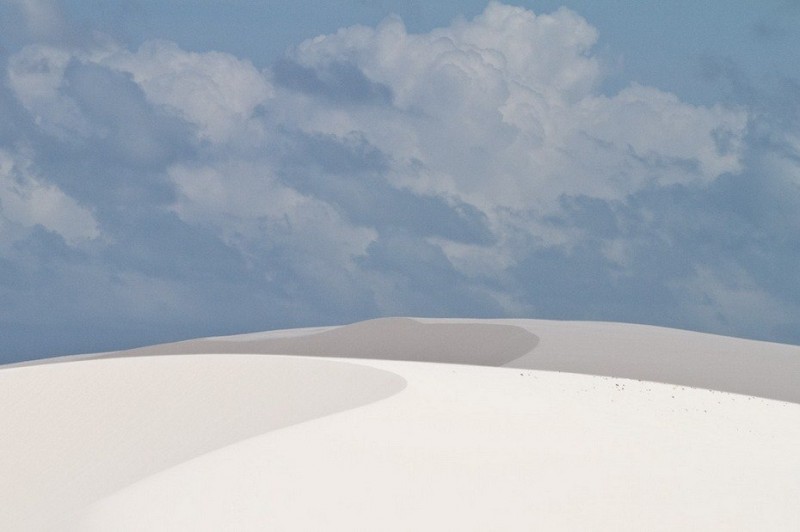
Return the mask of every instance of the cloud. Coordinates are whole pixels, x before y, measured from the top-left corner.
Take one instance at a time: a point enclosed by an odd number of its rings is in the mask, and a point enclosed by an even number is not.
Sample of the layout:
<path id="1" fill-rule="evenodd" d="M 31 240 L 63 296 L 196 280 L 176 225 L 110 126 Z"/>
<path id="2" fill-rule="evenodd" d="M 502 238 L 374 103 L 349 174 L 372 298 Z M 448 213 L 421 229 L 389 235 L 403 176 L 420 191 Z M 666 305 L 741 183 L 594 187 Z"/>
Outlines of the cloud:
<path id="1" fill-rule="evenodd" d="M 358 66 L 372 83 L 387 87 L 394 100 L 381 111 L 343 111 L 324 102 L 302 100 L 303 113 L 291 108 L 289 120 L 306 130 L 342 136 L 356 130 L 380 150 L 392 154 L 397 164 L 423 163 L 416 171 L 398 167 L 395 184 L 426 192 L 455 194 L 488 211 L 500 205 L 516 209 L 553 210 L 562 194 L 585 193 L 615 199 L 654 181 L 664 184 L 690 180 L 711 181 L 723 173 L 740 170 L 741 140 L 747 121 L 746 113 L 737 109 L 696 107 L 681 102 L 673 95 L 635 84 L 610 98 L 595 93 L 604 65 L 590 53 L 598 33 L 575 13 L 562 9 L 551 15 L 535 15 L 527 10 L 492 3 L 480 17 L 421 35 L 408 34 L 399 19 L 389 19 L 376 28 L 350 28 L 302 43 L 292 55 L 303 68 L 324 71 L 343 58 Z"/>
<path id="2" fill-rule="evenodd" d="M 61 92 L 64 74 L 68 65 L 73 59 L 73 55 L 67 50 L 48 45 L 34 44 L 25 47 L 9 58 L 7 71 L 8 85 L 17 99 L 28 112 L 31 118 L 43 131 L 60 137 L 65 140 L 74 135 L 83 136 L 90 134 L 90 125 L 81 113 L 76 103 Z"/>
<path id="3" fill-rule="evenodd" d="M 41 227 L 62 237 L 68 244 L 78 246 L 86 241 L 98 238 L 100 234 L 97 222 L 89 209 L 79 204 L 56 186 L 43 182 L 34 174 L 31 161 L 23 155 L 10 153 L 0 149 L 0 238 L 0 246 L 4 246 L 21 238 L 34 228 Z"/>
<path id="4" fill-rule="evenodd" d="M 272 70 L 275 82 L 287 89 L 318 96 L 326 97 L 335 102 L 344 103 L 369 103 L 386 104 L 391 103 L 392 97 L 391 91 L 387 86 L 376 83 L 366 78 L 361 70 L 351 64 L 345 63 L 332 63 L 319 70 L 303 66 L 287 58 L 277 60 Z"/>
<path id="5" fill-rule="evenodd" d="M 17 357 L 121 347 L 188 336 L 351 321 L 383 315 L 528 316 L 636 321 L 800 342 L 800 287 L 792 272 L 797 261 L 799 140 L 795 100 L 771 100 L 750 90 L 713 106 L 692 105 L 665 91 L 633 83 L 612 95 L 598 91 L 607 67 L 593 49 L 601 36 L 584 18 L 565 8 L 546 15 L 493 2 L 478 17 L 420 34 L 408 33 L 401 19 L 391 16 L 375 27 L 353 26 L 302 42 L 264 71 L 228 53 L 188 51 L 166 41 L 150 41 L 131 51 L 106 35 L 79 46 L 38 37 L 7 57 L 0 101 L 0 232 L 0 273 L 0 298 L 9 302 L 0 315 L 0 356 Z M 13 338 L 39 330 L 30 346 Z M 708 75 L 729 76 L 732 68 L 709 68 Z"/>
<path id="6" fill-rule="evenodd" d="M 122 50 L 114 50 L 101 59 L 100 63 L 119 71 L 129 73 L 153 104 L 168 107 L 180 116 L 198 127 L 200 136 L 215 142 L 227 140 L 242 123 L 247 121 L 256 107 L 271 96 L 271 86 L 249 61 L 238 59 L 228 54 L 215 52 L 194 53 L 181 50 L 173 43 L 166 41 L 147 41 L 135 54 Z"/>
<path id="7" fill-rule="evenodd" d="M 67 23 L 59 2 L 52 0 L 5 0 L 6 3 L 16 10 L 16 14 L 21 17 L 25 29 L 30 37 L 39 40 L 54 40 L 62 37 L 67 29 Z"/>

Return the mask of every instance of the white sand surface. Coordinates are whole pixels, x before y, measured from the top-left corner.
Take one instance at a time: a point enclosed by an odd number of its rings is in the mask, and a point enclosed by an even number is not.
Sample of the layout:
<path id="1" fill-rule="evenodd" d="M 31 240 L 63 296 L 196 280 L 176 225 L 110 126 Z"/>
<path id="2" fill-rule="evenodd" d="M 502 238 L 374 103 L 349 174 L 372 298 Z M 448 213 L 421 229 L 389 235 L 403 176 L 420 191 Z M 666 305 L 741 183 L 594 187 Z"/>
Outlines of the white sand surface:
<path id="1" fill-rule="evenodd" d="M 302 329 L 200 339 L 153 346 L 108 354 L 103 356 L 136 356 L 184 353 L 264 353 L 315 356 L 442 362 L 548 370 L 646 380 L 725 391 L 800 403 L 800 347 L 651 326 L 615 323 L 542 320 L 507 320 L 384 318 L 338 327 Z"/>
<path id="2" fill-rule="evenodd" d="M 406 385 L 402 378 L 394 374 L 365 366 L 320 359 L 299 359 L 246 355 L 197 355 L 136 358 L 116 358 L 0 369 L 0 531 L 33 530 L 62 530 L 84 506 L 140 479 L 204 453 L 262 433 L 377 400 L 398 392 Z"/>
<path id="3" fill-rule="evenodd" d="M 402 375 L 409 383 L 402 392 L 382 401 L 242 441 L 144 479 L 89 507 L 80 523 L 83 530 L 521 530 L 795 530 L 800 519 L 800 405 L 668 385 L 549 372 L 402 362 L 360 362 Z"/>
<path id="4" fill-rule="evenodd" d="M 791 401 L 800 386 L 800 348 L 635 325 L 527 320 L 455 320 L 389 319 L 341 327 L 259 333 L 245 337 L 204 339 L 127 352 L 0 369 L 0 530 L 799 530 L 800 522 L 800 401 Z M 330 354 L 338 359 L 280 355 L 196 354 L 212 348 L 234 352 L 251 347 L 275 353 L 275 346 L 304 355 Z M 754 389 L 753 395 L 718 392 Z M 402 360 L 440 360 L 449 364 Z"/>
<path id="5" fill-rule="evenodd" d="M 459 363 L 498 366 L 514 360 L 531 351 L 538 342 L 537 336 L 524 327 L 485 320 L 474 320 L 468 323 L 443 320 L 423 321 L 411 318 L 382 318 L 339 327 L 304 329 L 208 338 L 158 345 L 112 353 L 106 356 L 140 356 L 185 353 L 245 353 L 296 354 L 306 356 L 317 356 Z"/>
<path id="6" fill-rule="evenodd" d="M 757 341 L 661 327 L 618 323 L 539 320 L 508 321 L 533 330 L 541 339 L 534 351 L 506 364 L 510 367 L 572 372 L 647 380 L 718 390 L 800 403 L 800 346 Z"/>

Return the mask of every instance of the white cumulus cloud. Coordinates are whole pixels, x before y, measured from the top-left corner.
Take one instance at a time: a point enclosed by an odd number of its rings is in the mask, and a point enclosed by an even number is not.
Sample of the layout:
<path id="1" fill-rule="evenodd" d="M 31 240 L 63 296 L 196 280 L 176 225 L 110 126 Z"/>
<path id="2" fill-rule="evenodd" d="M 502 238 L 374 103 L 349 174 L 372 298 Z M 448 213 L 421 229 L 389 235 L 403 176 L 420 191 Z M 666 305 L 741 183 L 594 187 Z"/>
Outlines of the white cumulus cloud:
<path id="1" fill-rule="evenodd" d="M 141 86 L 150 101 L 159 105 L 165 105 L 175 110 L 185 119 L 199 127 L 202 136 L 217 142 L 226 140 L 250 118 L 254 108 L 271 96 L 271 86 L 250 62 L 224 53 L 214 52 L 200 53 L 188 52 L 167 41 L 147 41 L 133 54 L 122 49 L 103 58 L 102 63 L 107 66 L 131 74 L 135 82 Z"/>
<path id="2" fill-rule="evenodd" d="M 399 19 L 389 18 L 376 28 L 354 27 L 304 42 L 293 52 L 292 61 L 318 72 L 340 63 L 352 63 L 370 80 L 385 86 L 392 96 L 391 108 L 333 106 L 323 99 L 297 99 L 294 92 L 274 101 L 286 122 L 302 129 L 342 135 L 355 130 L 394 159 L 396 184 L 430 192 L 457 194 L 488 211 L 499 208 L 554 210 L 562 194 L 582 194 L 605 198 L 622 198 L 644 186 L 696 181 L 709 182 L 725 172 L 738 172 L 747 117 L 742 110 L 719 107 L 707 108 L 682 103 L 675 95 L 635 84 L 612 96 L 599 95 L 597 87 L 602 78 L 603 64 L 592 52 L 598 33 L 583 18 L 565 8 L 548 15 L 537 15 L 525 9 L 492 2 L 481 16 L 424 34 L 409 34 Z"/>

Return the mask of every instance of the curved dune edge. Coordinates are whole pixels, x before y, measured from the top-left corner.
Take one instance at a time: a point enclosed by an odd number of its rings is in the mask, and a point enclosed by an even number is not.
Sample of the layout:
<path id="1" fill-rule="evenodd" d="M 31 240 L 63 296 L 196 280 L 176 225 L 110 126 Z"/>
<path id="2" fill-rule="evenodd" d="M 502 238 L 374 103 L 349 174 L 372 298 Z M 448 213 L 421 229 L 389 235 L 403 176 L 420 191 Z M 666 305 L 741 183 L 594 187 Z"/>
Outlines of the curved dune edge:
<path id="1" fill-rule="evenodd" d="M 0 530 L 61 530 L 81 508 L 138 480 L 202 454 L 260 434 L 384 399 L 402 390 L 407 382 L 401 377 L 381 369 L 340 361 L 307 358 L 236 355 L 192 355 L 139 358 L 114 358 L 67 363 L 0 369 L 0 502 Z"/>
<path id="2" fill-rule="evenodd" d="M 800 405 L 791 402 L 800 386 L 799 347 L 628 324 L 534 320 L 388 319 L 342 327 L 281 331 L 191 341 L 182 345 L 238 344 L 240 349 L 292 344 L 325 352 L 334 344 L 363 356 L 391 355 L 398 344 L 415 350 L 414 357 L 457 361 L 462 348 L 487 335 L 496 341 L 471 352 L 485 364 L 540 367 L 549 371 L 370 359 L 243 355 L 126 356 L 119 352 L 77 362 L 0 368 L 0 530 L 261 530 L 265 529 L 388 530 L 433 529 L 481 530 L 580 529 L 791 529 L 800 519 L 800 454 Z M 696 379 L 682 384 L 693 388 L 648 381 Z M 715 385 L 750 396 L 712 392 Z M 578 374 L 596 372 L 641 381 Z M 761 392 L 781 401 L 753 398 Z"/>
<path id="3" fill-rule="evenodd" d="M 423 321 L 411 318 L 380 318 L 322 330 L 314 329 L 304 335 L 302 330 L 284 331 L 278 334 L 247 335 L 201 339 L 146 347 L 113 353 L 109 356 L 137 356 L 188 353 L 255 353 L 416 361 L 500 366 L 519 358 L 535 348 L 539 340 L 537 336 L 524 327 L 476 319 L 468 324 L 450 323 L 444 320 Z"/>
<path id="4" fill-rule="evenodd" d="M 281 354 L 455 363 L 567 372 L 667 383 L 800 403 L 800 347 L 652 326 L 619 323 L 516 319 L 481 320 L 469 319 L 381 318 L 339 327 L 289 330 L 193 340 L 123 351 L 99 356 L 132 356 L 215 352 Z"/>
<path id="5" fill-rule="evenodd" d="M 793 530 L 800 521 L 800 454 L 800 405 L 678 386 L 552 372 L 376 360 L 363 363 L 401 375 L 409 382 L 403 392 L 386 400 L 239 442 L 148 477 L 94 504 L 80 517 L 78 530 L 476 530 Z"/>

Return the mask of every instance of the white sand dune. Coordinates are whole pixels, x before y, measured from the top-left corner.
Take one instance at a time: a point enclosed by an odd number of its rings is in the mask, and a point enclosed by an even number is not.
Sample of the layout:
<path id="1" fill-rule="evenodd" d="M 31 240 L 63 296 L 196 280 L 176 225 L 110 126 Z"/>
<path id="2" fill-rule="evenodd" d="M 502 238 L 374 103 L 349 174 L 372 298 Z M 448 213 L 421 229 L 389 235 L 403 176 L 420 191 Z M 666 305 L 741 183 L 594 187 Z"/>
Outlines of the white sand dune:
<path id="1" fill-rule="evenodd" d="M 234 352 L 241 353 L 295 354 L 306 356 L 318 356 L 456 363 L 497 366 L 510 362 L 530 352 L 538 344 L 538 337 L 523 327 L 499 323 L 475 320 L 465 323 L 438 320 L 429 322 L 408 318 L 382 318 L 340 327 L 310 330 L 304 334 L 300 331 L 282 331 L 272 334 L 263 334 L 259 337 L 250 335 L 211 338 L 151 346 L 116 353 L 112 356 L 137 356 L 158 354 Z"/>
<path id="2" fill-rule="evenodd" d="M 117 358 L 4 369 L 0 371 L 0 478 L 0 530 L 61 530 L 86 505 L 140 479 L 200 455 L 253 436 L 381 399 L 401 390 L 406 382 L 398 375 L 370 367 L 320 359 L 291 359 L 282 357 L 201 355 L 139 358 Z"/>
<path id="3" fill-rule="evenodd" d="M 134 349 L 99 356 L 134 356 L 203 353 L 253 353 L 439 362 L 558 371 L 645 380 L 731 392 L 800 403 L 800 347 L 650 326 L 614 323 L 541 320 L 494 320 L 383 318 L 340 327 L 305 329 L 193 340 Z"/>
<path id="4" fill-rule="evenodd" d="M 797 530 L 800 525 L 800 348 L 636 325 L 528 320 L 431 320 L 387 319 L 340 327 L 285 331 L 191 341 L 105 355 L 52 360 L 48 363 L 0 368 L 0 472 L 0 530 L 673 530 L 677 529 Z"/>

